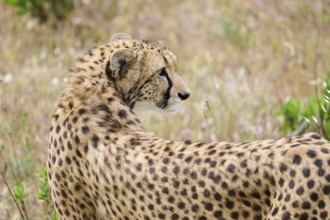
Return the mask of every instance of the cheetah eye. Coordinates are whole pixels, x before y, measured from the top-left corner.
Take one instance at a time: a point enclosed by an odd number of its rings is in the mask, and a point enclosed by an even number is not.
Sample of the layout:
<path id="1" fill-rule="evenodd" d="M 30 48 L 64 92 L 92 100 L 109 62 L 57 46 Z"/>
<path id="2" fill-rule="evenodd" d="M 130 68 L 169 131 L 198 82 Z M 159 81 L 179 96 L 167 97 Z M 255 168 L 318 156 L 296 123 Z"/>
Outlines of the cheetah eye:
<path id="1" fill-rule="evenodd" d="M 168 74 L 165 67 L 164 68 L 163 67 L 159 73 L 160 76 L 164 77 L 168 77 Z"/>

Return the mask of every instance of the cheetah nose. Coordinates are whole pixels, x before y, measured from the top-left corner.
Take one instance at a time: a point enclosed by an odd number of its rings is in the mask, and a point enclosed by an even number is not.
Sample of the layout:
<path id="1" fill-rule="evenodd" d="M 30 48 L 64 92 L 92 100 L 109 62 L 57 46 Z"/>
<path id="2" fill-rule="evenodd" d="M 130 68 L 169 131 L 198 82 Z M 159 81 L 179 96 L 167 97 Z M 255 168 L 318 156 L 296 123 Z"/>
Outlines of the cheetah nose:
<path id="1" fill-rule="evenodd" d="M 186 100 L 190 95 L 190 93 L 186 92 L 182 92 L 184 93 L 178 93 L 179 98 L 182 100 Z"/>

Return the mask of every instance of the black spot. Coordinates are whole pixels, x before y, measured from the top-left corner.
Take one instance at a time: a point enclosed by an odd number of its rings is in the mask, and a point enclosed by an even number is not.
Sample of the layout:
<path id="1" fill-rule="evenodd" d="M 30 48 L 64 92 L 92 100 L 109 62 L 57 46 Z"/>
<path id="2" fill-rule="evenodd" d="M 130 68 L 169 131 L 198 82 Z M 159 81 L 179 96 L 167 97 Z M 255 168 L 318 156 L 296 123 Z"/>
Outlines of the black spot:
<path id="1" fill-rule="evenodd" d="M 222 211 L 218 210 L 213 213 L 214 217 L 217 217 L 215 218 L 220 219 L 222 216 Z"/>
<path id="2" fill-rule="evenodd" d="M 243 181 L 243 186 L 244 188 L 248 188 L 250 185 L 251 184 L 247 181 Z"/>
<path id="3" fill-rule="evenodd" d="M 205 186 L 205 182 L 202 180 L 200 181 L 198 182 L 200 183 L 198 183 L 200 187 L 204 187 Z"/>
<path id="4" fill-rule="evenodd" d="M 322 168 L 320 168 L 320 170 L 319 168 L 317 172 L 318 176 L 323 177 L 321 176 L 325 175 L 325 170 Z"/>
<path id="5" fill-rule="evenodd" d="M 296 194 L 300 196 L 301 195 L 305 192 L 304 191 L 303 187 L 299 187 L 296 191 Z"/>
<path id="6" fill-rule="evenodd" d="M 314 180 L 309 180 L 307 183 L 307 185 L 309 189 L 313 188 L 315 184 Z"/>
<path id="7" fill-rule="evenodd" d="M 180 194 L 183 196 L 186 196 L 187 195 L 187 191 L 188 190 L 185 189 L 181 190 Z"/>
<path id="8" fill-rule="evenodd" d="M 239 215 L 238 212 L 234 211 L 233 213 L 232 211 L 230 215 L 232 219 L 238 219 Z"/>
<path id="9" fill-rule="evenodd" d="M 65 159 L 68 165 L 71 164 L 71 159 L 67 156 L 66 155 Z"/>
<path id="10" fill-rule="evenodd" d="M 197 211 L 198 213 L 199 208 L 200 207 L 196 204 L 195 203 L 192 207 L 192 211 L 196 213 Z"/>
<path id="11" fill-rule="evenodd" d="M 76 153 L 78 157 L 82 158 L 82 155 L 80 151 L 78 150 L 80 149 L 76 149 Z"/>
<path id="12" fill-rule="evenodd" d="M 298 201 L 294 201 L 293 203 L 292 201 L 292 206 L 293 208 L 297 208 L 299 206 L 299 202 Z"/>
<path id="13" fill-rule="evenodd" d="M 79 145 L 80 144 L 80 140 L 78 136 L 75 136 L 75 140 L 74 138 L 76 144 Z"/>
<path id="14" fill-rule="evenodd" d="M 323 219 L 326 219 L 328 215 L 327 211 L 324 211 L 320 213 L 320 217 Z"/>
<path id="15" fill-rule="evenodd" d="M 96 148 L 98 147 L 99 137 L 98 136 L 94 134 L 92 137 L 93 147 Z"/>
<path id="16" fill-rule="evenodd" d="M 172 213 L 171 220 L 178 220 L 179 219 L 179 215 L 175 213 L 173 215 Z"/>
<path id="17" fill-rule="evenodd" d="M 124 110 L 122 109 L 118 111 L 118 116 L 122 119 L 126 118 L 127 116 L 127 112 Z"/>
<path id="18" fill-rule="evenodd" d="M 304 201 L 302 204 L 302 208 L 305 209 L 310 209 L 311 208 L 311 204 L 307 201 Z"/>
<path id="19" fill-rule="evenodd" d="M 289 188 L 292 189 L 294 188 L 294 184 L 295 185 L 293 180 L 290 180 L 288 184 Z"/>
<path id="20" fill-rule="evenodd" d="M 283 163 L 281 163 L 280 166 L 280 170 L 282 173 L 286 171 L 287 170 L 287 166 Z"/>
<path id="21" fill-rule="evenodd" d="M 154 208 L 153 204 L 149 204 L 148 207 L 149 210 L 154 210 Z"/>
<path id="22" fill-rule="evenodd" d="M 321 148 L 321 152 L 325 154 L 329 154 L 329 149 L 323 148 Z"/>
<path id="23" fill-rule="evenodd" d="M 325 202 L 322 200 L 321 199 L 318 203 L 318 207 L 321 209 L 323 209 L 325 206 Z"/>
<path id="24" fill-rule="evenodd" d="M 198 158 L 193 162 L 198 165 L 199 164 L 203 161 L 202 160 L 201 158 Z"/>
<path id="25" fill-rule="evenodd" d="M 69 140 L 67 147 L 68 145 L 68 149 L 71 150 L 72 150 L 72 145 L 70 141 Z"/>
<path id="26" fill-rule="evenodd" d="M 310 194 L 310 197 L 312 201 L 317 201 L 318 199 L 318 194 L 314 192 Z"/>
<path id="27" fill-rule="evenodd" d="M 304 214 L 301 214 L 299 219 L 302 220 L 307 220 L 308 218 L 308 214 L 306 213 L 302 213 Z"/>
<path id="28" fill-rule="evenodd" d="M 305 169 L 304 167 L 302 172 L 305 177 L 309 177 L 311 172 L 309 168 L 305 167 Z"/>
<path id="29" fill-rule="evenodd" d="M 183 142 L 187 145 L 193 144 L 192 143 L 192 141 L 190 140 L 186 140 Z"/>
<path id="30" fill-rule="evenodd" d="M 88 145 L 85 145 L 84 148 L 84 152 L 87 153 L 88 151 Z"/>
<path id="31" fill-rule="evenodd" d="M 240 165 L 242 168 L 246 168 L 247 166 L 247 162 L 248 161 L 244 160 L 240 163 Z"/>
<path id="32" fill-rule="evenodd" d="M 183 202 L 179 202 L 177 206 L 178 206 L 179 209 L 184 209 L 185 207 L 185 203 Z"/>
<path id="33" fill-rule="evenodd" d="M 58 114 L 54 114 L 52 117 L 56 120 L 54 121 L 58 120 L 59 116 Z"/>
<path id="34" fill-rule="evenodd" d="M 254 192 L 250 195 L 253 197 L 257 199 L 261 199 L 261 197 L 259 193 L 258 192 Z"/>
<path id="35" fill-rule="evenodd" d="M 325 177 L 328 183 L 329 181 L 330 183 L 330 174 L 329 174 Z"/>
<path id="36" fill-rule="evenodd" d="M 176 165 L 173 169 L 174 174 L 178 174 L 180 172 L 180 168 L 177 166 Z"/>
<path id="37" fill-rule="evenodd" d="M 186 158 L 185 161 L 186 162 L 188 163 L 191 162 L 192 158 L 191 156 L 190 156 Z"/>
<path id="38" fill-rule="evenodd" d="M 311 158 L 315 158 L 317 154 L 316 151 L 312 150 L 308 150 L 307 155 Z"/>
<path id="39" fill-rule="evenodd" d="M 197 174 L 194 170 L 192 173 L 191 171 L 191 175 L 190 173 L 192 179 L 195 179 L 193 180 L 197 179 Z"/>
<path id="40" fill-rule="evenodd" d="M 290 220 L 290 218 L 291 216 L 289 212 L 285 212 L 282 216 L 282 220 Z"/>
<path id="41" fill-rule="evenodd" d="M 228 195 L 232 197 L 236 196 L 236 194 L 235 190 L 229 190 L 228 193 Z"/>
<path id="42" fill-rule="evenodd" d="M 166 174 L 167 172 L 167 167 L 165 166 L 164 165 L 161 169 L 162 173 Z"/>
<path id="43" fill-rule="evenodd" d="M 248 207 L 251 207 L 251 202 L 247 200 L 243 200 L 243 204 Z"/>
<path id="44" fill-rule="evenodd" d="M 233 164 L 229 164 L 227 168 L 227 171 L 233 173 L 235 170 L 235 165 Z"/>
<path id="45" fill-rule="evenodd" d="M 78 117 L 76 115 L 73 119 L 73 123 L 75 124 L 78 120 Z"/>
<path id="46" fill-rule="evenodd" d="M 294 170 L 290 170 L 290 177 L 294 178 L 296 174 L 296 171 Z"/>
<path id="47" fill-rule="evenodd" d="M 87 126 L 83 126 L 81 130 L 82 130 L 83 134 L 85 134 L 89 133 L 89 128 Z"/>
<path id="48" fill-rule="evenodd" d="M 314 162 L 314 164 L 318 167 L 322 167 L 322 160 L 320 159 L 316 159 Z"/>
<path id="49" fill-rule="evenodd" d="M 101 111 L 103 111 L 109 114 L 112 114 L 109 108 L 106 104 L 101 104 L 97 106 L 96 109 L 96 110 Z"/>
<path id="50" fill-rule="evenodd" d="M 82 115 L 86 113 L 86 110 L 83 108 L 82 108 L 78 110 L 78 114 Z"/>
<path id="51" fill-rule="evenodd" d="M 168 164 L 169 163 L 169 159 L 170 158 L 166 157 L 163 159 L 163 163 L 165 164 Z"/>
<path id="52" fill-rule="evenodd" d="M 262 208 L 261 207 L 260 205 L 254 204 L 252 208 L 253 208 L 254 211 L 259 212 L 260 212 Z"/>
<path id="53" fill-rule="evenodd" d="M 56 132 L 58 135 L 61 129 L 59 125 L 57 125 L 56 128 Z"/>
<path id="54" fill-rule="evenodd" d="M 239 191 L 238 195 L 242 198 L 246 198 L 247 197 L 245 193 L 243 191 Z"/>
<path id="55" fill-rule="evenodd" d="M 82 187 L 78 184 L 75 184 L 74 189 L 75 191 L 79 191 L 81 188 Z"/>
<path id="56" fill-rule="evenodd" d="M 215 200 L 219 201 L 223 198 L 222 197 L 219 193 L 215 193 L 214 196 Z"/>
<path id="57" fill-rule="evenodd" d="M 209 211 L 212 211 L 213 209 L 213 204 L 211 203 L 206 203 L 205 205 L 205 209 Z"/>
<path id="58" fill-rule="evenodd" d="M 325 195 L 329 195 L 330 193 L 330 185 L 326 185 L 328 186 L 324 186 L 322 190 Z"/>
<path id="59" fill-rule="evenodd" d="M 301 157 L 299 155 L 295 155 L 293 159 L 293 164 L 295 164 L 299 165 L 301 162 Z"/>
<path id="60" fill-rule="evenodd" d="M 234 207 L 235 203 L 233 201 L 226 199 L 225 204 L 225 205 L 228 209 L 232 209 Z"/>
<path id="61" fill-rule="evenodd" d="M 62 166 L 63 162 L 64 161 L 60 158 L 59 157 L 58 164 L 60 166 Z"/>

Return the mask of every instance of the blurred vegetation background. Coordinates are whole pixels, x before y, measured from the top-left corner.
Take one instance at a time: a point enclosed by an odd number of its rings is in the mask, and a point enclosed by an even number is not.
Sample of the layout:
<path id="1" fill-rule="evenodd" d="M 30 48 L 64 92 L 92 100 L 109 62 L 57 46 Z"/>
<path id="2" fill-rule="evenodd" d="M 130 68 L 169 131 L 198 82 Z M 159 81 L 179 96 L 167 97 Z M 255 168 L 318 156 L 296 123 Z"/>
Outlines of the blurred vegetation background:
<path id="1" fill-rule="evenodd" d="M 192 94 L 183 107 L 176 115 L 159 115 L 149 111 L 141 116 L 146 129 L 166 138 L 181 140 L 187 139 L 212 141 L 231 140 L 237 141 L 280 137 L 288 134 L 315 131 L 329 138 L 330 134 L 329 110 L 330 80 L 330 2 L 326 0 L 292 0 L 288 1 L 268 0 L 253 0 L 249 1 L 231 0 L 165 1 L 147 0 L 124 1 L 116 0 L 2 0 L 0 4 L 0 171 L 0 219 L 35 219 L 56 219 L 48 192 L 45 167 L 47 155 L 49 121 L 68 78 L 69 71 L 76 59 L 92 47 L 106 42 L 113 33 L 126 32 L 136 38 L 162 42 L 179 57 L 179 70 L 191 89 Z"/>

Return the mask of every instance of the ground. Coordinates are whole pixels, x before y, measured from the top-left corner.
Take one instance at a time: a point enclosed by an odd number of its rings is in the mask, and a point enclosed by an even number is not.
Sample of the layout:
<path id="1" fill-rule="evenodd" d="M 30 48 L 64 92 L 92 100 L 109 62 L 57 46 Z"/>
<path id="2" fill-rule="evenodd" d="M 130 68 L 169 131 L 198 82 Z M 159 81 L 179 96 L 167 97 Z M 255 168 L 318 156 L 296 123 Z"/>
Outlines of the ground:
<path id="1" fill-rule="evenodd" d="M 37 25 L 35 21 L 27 17 L 16 17 L 14 11 L 1 2 L 0 51 L 0 145 L 4 147 L 1 154 L 0 170 L 12 188 L 17 185 L 23 185 L 27 194 L 25 201 L 29 218 L 41 219 L 49 207 L 40 205 L 36 197 L 39 181 L 35 174 L 45 164 L 50 116 L 64 87 L 71 66 L 76 58 L 89 48 L 107 41 L 111 33 L 126 32 L 136 37 L 162 41 L 175 52 L 179 59 L 179 69 L 192 91 L 191 96 L 178 114 L 161 116 L 157 114 L 143 115 L 142 122 L 148 131 L 152 131 L 162 137 L 183 140 L 190 138 L 194 140 L 240 140 L 244 135 L 255 139 L 274 138 L 281 136 L 280 120 L 276 115 L 279 106 L 291 97 L 305 99 L 314 93 L 315 88 L 320 88 L 321 80 L 329 69 L 330 52 L 329 25 L 329 5 L 321 1 L 310 3 L 306 1 L 295 1 L 269 2 L 254 1 L 244 2 L 240 1 L 198 2 L 194 3 L 170 1 L 137 1 L 134 6 L 125 1 L 101 1 L 92 4 L 86 0 L 81 2 L 78 10 L 55 30 L 51 25 Z M 18 212 L 1 178 L 0 206 L 5 208 L 0 210 L 0 219 L 18 219 Z"/>

